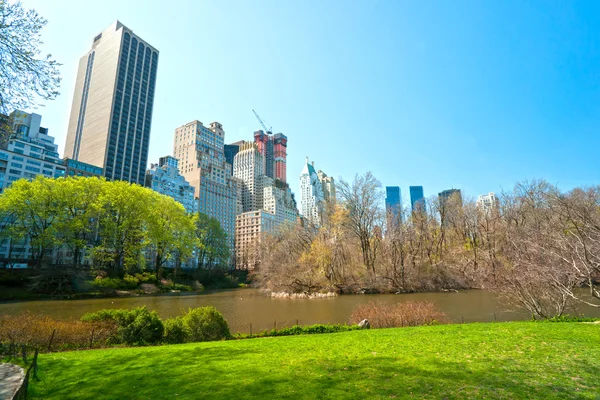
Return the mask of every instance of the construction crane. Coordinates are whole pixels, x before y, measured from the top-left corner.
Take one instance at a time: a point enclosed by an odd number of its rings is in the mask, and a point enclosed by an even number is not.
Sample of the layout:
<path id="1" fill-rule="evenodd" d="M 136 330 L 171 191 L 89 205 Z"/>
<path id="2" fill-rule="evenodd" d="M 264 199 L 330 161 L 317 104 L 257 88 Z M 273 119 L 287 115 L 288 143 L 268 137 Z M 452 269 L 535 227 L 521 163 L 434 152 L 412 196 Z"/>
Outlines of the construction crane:
<path id="1" fill-rule="evenodd" d="M 256 117 L 259 122 L 266 132 L 268 134 L 272 134 L 272 126 L 271 128 L 267 128 L 265 121 L 263 121 L 253 108 L 252 110 Z"/>

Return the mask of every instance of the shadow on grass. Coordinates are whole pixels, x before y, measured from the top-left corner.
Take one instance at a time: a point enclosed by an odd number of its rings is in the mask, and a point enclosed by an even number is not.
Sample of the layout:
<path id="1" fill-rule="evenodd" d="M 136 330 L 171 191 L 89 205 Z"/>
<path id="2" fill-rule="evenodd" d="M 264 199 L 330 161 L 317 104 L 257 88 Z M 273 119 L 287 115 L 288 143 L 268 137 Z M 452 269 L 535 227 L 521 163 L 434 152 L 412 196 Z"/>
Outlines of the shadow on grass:
<path id="1" fill-rule="evenodd" d="M 432 398 L 534 398 L 579 397 L 578 389 L 587 393 L 595 390 L 591 383 L 600 373 L 600 365 L 584 360 L 571 360 L 569 370 L 576 372 L 576 376 L 561 375 L 561 371 L 547 371 L 547 375 L 540 376 L 543 366 L 521 360 L 508 359 L 474 363 L 443 360 L 438 358 L 408 359 L 402 356 L 383 356 L 360 353 L 360 359 L 342 354 L 317 357 L 308 354 L 303 359 L 302 348 L 298 348 L 294 358 L 289 354 L 282 356 L 270 346 L 246 346 L 242 348 L 215 345 L 201 346 L 171 346 L 166 352 L 156 348 L 144 350 L 126 349 L 102 353 L 100 358 L 94 352 L 45 355 L 40 365 L 41 382 L 34 385 L 33 397 L 44 398 L 116 399 L 151 398 L 205 399 L 284 398 L 304 399 L 325 398 L 403 397 Z"/>

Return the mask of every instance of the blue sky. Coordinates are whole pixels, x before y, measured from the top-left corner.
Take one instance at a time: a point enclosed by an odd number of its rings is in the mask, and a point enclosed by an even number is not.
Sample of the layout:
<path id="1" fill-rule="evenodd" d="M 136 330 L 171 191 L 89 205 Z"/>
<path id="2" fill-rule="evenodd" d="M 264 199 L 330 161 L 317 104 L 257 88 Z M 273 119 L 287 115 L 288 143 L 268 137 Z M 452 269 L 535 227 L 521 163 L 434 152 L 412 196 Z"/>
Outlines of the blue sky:
<path id="1" fill-rule="evenodd" d="M 426 197 L 448 188 L 460 188 L 468 196 L 509 189 L 518 181 L 542 177 L 564 189 L 597 184 L 600 168 L 600 2 L 596 1 L 315 1 L 140 1 L 22 0 L 25 7 L 34 8 L 49 21 L 42 33 L 46 48 L 62 65 L 63 84 L 60 97 L 36 110 L 59 143 L 62 154 L 79 58 L 90 49 L 94 36 L 117 19 L 160 51 L 156 94 L 151 135 L 149 163 L 171 152 L 174 128 L 196 119 L 206 124 L 216 120 L 224 124 L 226 142 L 252 138 L 252 133 L 260 127 L 251 110 L 255 109 L 277 131 L 288 135 L 288 181 L 298 194 L 298 178 L 306 156 L 329 175 L 351 179 L 356 174 L 371 170 L 383 185 L 400 186 L 406 202 L 409 185 L 423 185 Z"/>

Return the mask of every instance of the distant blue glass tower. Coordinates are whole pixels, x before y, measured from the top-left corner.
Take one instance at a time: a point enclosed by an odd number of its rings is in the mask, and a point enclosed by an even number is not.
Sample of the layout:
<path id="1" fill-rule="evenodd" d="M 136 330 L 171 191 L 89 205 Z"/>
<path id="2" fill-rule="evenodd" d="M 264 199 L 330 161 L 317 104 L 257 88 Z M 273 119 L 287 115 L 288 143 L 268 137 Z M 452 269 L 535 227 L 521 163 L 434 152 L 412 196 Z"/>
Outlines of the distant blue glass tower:
<path id="1" fill-rule="evenodd" d="M 385 201 L 386 205 L 386 214 L 388 219 L 388 223 L 400 223 L 402 218 L 401 213 L 401 192 L 399 186 L 386 186 L 386 197 Z"/>
<path id="2" fill-rule="evenodd" d="M 423 186 L 410 186 L 409 188 L 410 192 L 411 208 L 413 212 L 419 211 L 426 212 L 426 208 L 424 195 Z"/>

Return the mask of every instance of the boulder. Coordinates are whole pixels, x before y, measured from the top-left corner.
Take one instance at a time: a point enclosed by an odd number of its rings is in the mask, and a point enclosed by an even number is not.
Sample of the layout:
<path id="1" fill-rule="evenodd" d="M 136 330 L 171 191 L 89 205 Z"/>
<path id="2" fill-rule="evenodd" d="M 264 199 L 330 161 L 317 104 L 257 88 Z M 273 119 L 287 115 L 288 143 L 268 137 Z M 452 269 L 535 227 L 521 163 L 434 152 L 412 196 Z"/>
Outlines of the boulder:
<path id="1" fill-rule="evenodd" d="M 358 326 L 362 329 L 370 329 L 370 324 L 368 320 L 366 319 L 364 319 L 358 323 Z"/>

